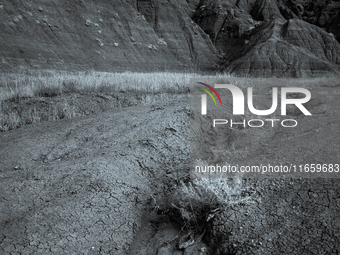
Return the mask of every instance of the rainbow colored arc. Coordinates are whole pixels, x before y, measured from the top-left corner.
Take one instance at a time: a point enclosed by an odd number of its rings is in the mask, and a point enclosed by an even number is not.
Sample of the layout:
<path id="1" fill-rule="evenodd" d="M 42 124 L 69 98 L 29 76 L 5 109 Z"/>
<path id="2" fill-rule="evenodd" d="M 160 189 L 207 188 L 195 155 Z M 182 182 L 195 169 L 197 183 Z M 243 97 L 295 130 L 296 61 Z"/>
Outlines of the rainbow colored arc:
<path id="1" fill-rule="evenodd" d="M 207 84 L 200 82 L 196 82 L 205 86 L 214 92 L 215 94 L 218 98 L 220 102 L 220 103 L 222 107 L 222 102 L 220 97 L 216 90 L 211 86 Z M 217 106 L 217 105 L 216 101 L 214 97 L 208 90 L 203 88 L 197 87 L 197 88 L 202 90 L 206 92 L 213 100 L 216 106 Z"/>

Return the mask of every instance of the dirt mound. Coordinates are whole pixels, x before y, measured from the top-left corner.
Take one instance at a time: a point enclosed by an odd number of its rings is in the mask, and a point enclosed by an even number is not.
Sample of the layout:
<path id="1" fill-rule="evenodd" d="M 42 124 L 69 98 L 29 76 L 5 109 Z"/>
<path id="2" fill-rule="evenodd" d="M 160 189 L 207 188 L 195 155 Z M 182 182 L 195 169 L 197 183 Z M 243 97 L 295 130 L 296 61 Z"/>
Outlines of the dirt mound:
<path id="1" fill-rule="evenodd" d="M 213 69 L 217 60 L 215 49 L 208 37 L 189 17 L 189 6 L 181 1 L 175 0 L 169 1 L 158 1 L 156 6 L 153 1 L 86 1 L 69 1 L 61 0 L 48 2 L 44 1 L 31 2 L 22 0 L 12 1 L 1 1 L 0 10 L 0 32 L 1 42 L 0 69 L 5 70 L 24 68 L 78 70 L 127 71 L 139 70 L 148 71 L 175 70 L 188 70 Z"/>
<path id="2" fill-rule="evenodd" d="M 256 254 L 260 255 L 279 254 L 336 254 L 340 249 L 340 242 L 339 238 L 340 230 L 340 221 L 337 216 L 340 212 L 339 194 L 340 190 L 338 179 L 328 179 L 298 180 L 294 180 L 278 180 L 274 181 L 260 180 L 253 184 L 256 190 L 261 190 L 262 197 L 261 202 L 245 206 L 236 206 L 232 208 L 226 208 L 214 219 L 213 228 L 209 240 L 211 240 L 210 247 L 217 247 L 213 254 Z"/>

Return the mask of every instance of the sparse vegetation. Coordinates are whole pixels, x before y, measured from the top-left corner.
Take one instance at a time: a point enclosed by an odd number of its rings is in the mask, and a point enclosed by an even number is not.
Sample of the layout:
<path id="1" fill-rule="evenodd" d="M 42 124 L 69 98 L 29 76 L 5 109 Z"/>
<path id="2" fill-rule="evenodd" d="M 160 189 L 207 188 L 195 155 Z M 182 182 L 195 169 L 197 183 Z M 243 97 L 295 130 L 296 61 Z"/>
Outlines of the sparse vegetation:
<path id="1" fill-rule="evenodd" d="M 9 73 L 0 75 L 0 131 L 6 131 L 33 123 L 48 120 L 55 120 L 64 118 L 68 118 L 95 113 L 110 109 L 136 105 L 155 104 L 177 97 L 180 95 L 188 96 L 190 78 L 201 77 L 207 77 L 193 73 L 134 73 L 130 72 L 118 73 L 111 73 L 90 71 L 84 72 L 72 72 L 45 70 L 46 71 L 31 71 L 25 70 L 15 74 Z M 87 95 L 87 98 L 77 99 L 74 95 Z M 105 101 L 105 105 L 98 102 L 98 98 Z M 100 105 L 93 105 L 96 103 Z"/>
<path id="2" fill-rule="evenodd" d="M 131 72 L 113 73 L 89 71 L 83 72 L 71 72 L 47 70 L 43 71 L 33 71 L 25 70 L 18 73 L 5 73 L 0 75 L 0 131 L 6 131 L 36 122 L 69 118 L 96 113 L 106 110 L 136 105 L 157 104 L 172 99 L 188 95 L 190 78 L 201 78 L 206 82 L 212 81 L 217 82 L 228 82 L 243 88 L 252 86 L 255 90 L 259 88 L 286 86 L 290 84 L 301 87 L 322 86 L 340 86 L 340 79 L 327 79 L 323 78 L 307 79 L 291 79 L 291 83 L 288 79 L 265 78 L 239 78 L 228 75 L 204 75 L 192 73 L 173 73 L 169 72 L 149 73 L 135 73 Z M 77 95 L 87 95 L 87 99 L 83 98 L 77 99 Z M 104 99 L 105 103 L 98 102 L 98 98 Z"/>
<path id="3" fill-rule="evenodd" d="M 27 71 L 19 74 L 2 74 L 0 78 L 0 101 L 16 98 L 21 98 L 39 96 L 51 97 L 59 95 L 62 93 L 73 92 L 103 92 L 107 93 L 120 91 L 129 92 L 164 93 L 179 93 L 188 91 L 189 78 L 201 76 L 196 74 L 176 73 L 133 73 L 129 72 L 119 73 L 91 72 L 83 72 L 71 73 L 60 71 L 43 71 L 29 72 Z"/>
<path id="4" fill-rule="evenodd" d="M 107 101 L 111 102 L 112 108 L 118 108 L 131 105 L 142 104 L 150 104 L 171 97 L 169 93 L 173 94 L 186 92 L 189 76 L 185 74 L 181 75 L 169 73 L 147 74 L 132 73 L 128 72 L 122 73 L 85 72 L 71 73 L 59 71 L 25 71 L 17 74 L 2 74 L 0 77 L 0 131 L 5 131 L 20 127 L 24 125 L 47 120 L 53 120 L 65 118 L 70 118 L 97 112 L 107 109 L 109 103 L 99 109 L 86 109 L 86 102 L 82 102 L 85 106 L 81 107 L 81 103 L 77 104 L 71 94 L 89 94 L 102 97 Z M 92 104 L 89 108 L 95 108 Z M 126 94 L 130 96 L 121 96 Z M 112 95 L 108 98 L 106 95 Z"/>

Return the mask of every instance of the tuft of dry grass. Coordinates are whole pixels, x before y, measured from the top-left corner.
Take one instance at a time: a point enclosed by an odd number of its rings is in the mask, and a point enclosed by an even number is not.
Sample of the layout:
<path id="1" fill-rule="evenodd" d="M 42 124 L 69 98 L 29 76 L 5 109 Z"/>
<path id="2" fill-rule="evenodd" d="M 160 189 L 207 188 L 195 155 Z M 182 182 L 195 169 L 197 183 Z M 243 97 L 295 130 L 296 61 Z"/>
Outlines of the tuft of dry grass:
<path id="1" fill-rule="evenodd" d="M 82 116 L 74 110 L 74 106 L 69 105 L 67 102 L 62 105 L 50 105 L 45 109 L 39 109 L 36 107 L 29 108 L 24 111 L 19 111 L 14 109 L 5 111 L 2 108 L 0 103 L 0 132 L 4 132 L 7 131 L 24 126 L 29 124 L 36 123 L 43 121 L 52 121 L 60 119 L 69 118 L 73 118 L 77 116 Z"/>
<path id="2" fill-rule="evenodd" d="M 220 209 L 239 204 L 248 204 L 254 202 L 254 199 L 252 195 L 244 195 L 247 188 L 242 179 L 242 176 L 238 176 L 234 178 L 213 178 L 215 179 L 202 178 L 194 179 L 187 183 L 182 182 L 177 186 L 175 192 L 168 198 L 167 205 L 171 211 L 175 211 L 181 218 L 185 226 L 190 230 L 202 232 L 206 226 L 207 222 L 209 222 Z"/>

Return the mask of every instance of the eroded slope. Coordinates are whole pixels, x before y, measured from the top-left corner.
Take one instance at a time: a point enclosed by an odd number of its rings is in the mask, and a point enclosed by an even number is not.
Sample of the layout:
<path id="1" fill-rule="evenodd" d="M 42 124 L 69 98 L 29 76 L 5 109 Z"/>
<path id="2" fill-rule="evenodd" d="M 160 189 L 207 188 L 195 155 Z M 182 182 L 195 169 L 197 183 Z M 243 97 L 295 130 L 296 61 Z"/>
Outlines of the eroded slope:
<path id="1" fill-rule="evenodd" d="M 339 66 L 340 44 L 336 38 L 338 29 L 337 17 L 338 3 L 334 1 L 315 4 L 315 11 L 311 6 L 304 8 L 300 1 L 267 1 L 263 0 L 249 1 L 228 1 L 210 0 L 200 2 L 194 15 L 193 19 L 211 38 L 218 51 L 224 56 L 220 70 L 236 74 L 242 76 L 247 75 L 259 77 L 285 76 L 292 77 L 321 76 L 339 74 Z M 309 14 L 313 19 L 306 18 Z"/>
<path id="2" fill-rule="evenodd" d="M 188 5 L 176 0 L 170 1 L 158 1 L 156 7 L 152 1 L 67 1 L 63 0 L 45 1 L 2 1 L 0 11 L 0 42 L 1 46 L 0 69 L 40 68 L 47 69 L 53 68 L 67 70 L 87 70 L 91 69 L 109 71 L 126 71 L 138 70 L 149 71 L 174 70 L 190 70 L 213 69 L 217 59 L 214 48 L 209 39 L 197 25 L 193 24 L 187 12 Z"/>

